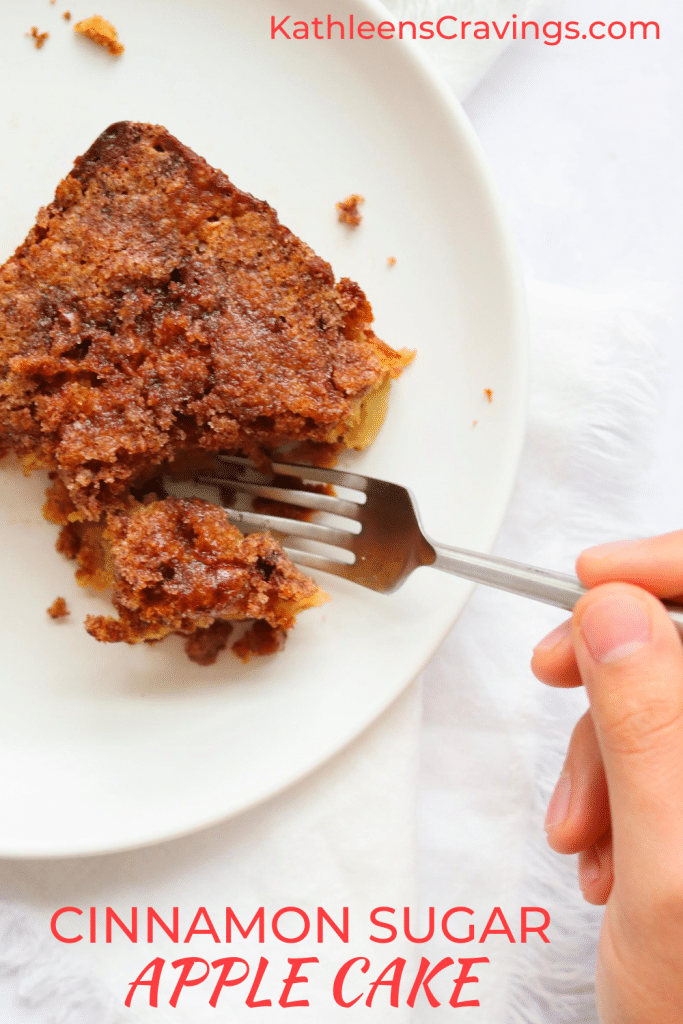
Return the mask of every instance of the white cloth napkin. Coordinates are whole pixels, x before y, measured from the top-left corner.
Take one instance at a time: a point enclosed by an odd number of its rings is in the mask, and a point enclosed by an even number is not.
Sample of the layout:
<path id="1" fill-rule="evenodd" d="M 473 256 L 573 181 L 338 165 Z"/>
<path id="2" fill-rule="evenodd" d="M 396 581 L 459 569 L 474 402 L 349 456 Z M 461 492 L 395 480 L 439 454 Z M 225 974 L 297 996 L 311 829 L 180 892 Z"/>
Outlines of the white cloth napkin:
<path id="1" fill-rule="evenodd" d="M 194 1022 L 217 1017 L 198 992 L 187 991 L 176 1009 L 121 1011 L 127 985 L 153 956 L 223 956 L 208 942 L 183 951 L 160 942 L 149 948 L 122 943 L 57 947 L 46 928 L 50 913 L 58 906 L 153 906 L 161 910 L 232 906 L 245 915 L 256 906 L 349 906 L 352 920 L 364 919 L 370 905 L 415 906 L 415 787 L 419 776 L 420 893 L 424 907 L 471 906 L 482 925 L 494 905 L 514 914 L 521 904 L 545 906 L 553 913 L 553 941 L 550 947 L 511 947 L 498 940 L 485 947 L 494 967 L 478 988 L 481 1010 L 460 1010 L 459 1019 L 498 1024 L 541 1024 L 556 994 L 562 992 L 568 1020 L 592 1022 L 591 951 L 598 914 L 583 910 L 563 862 L 546 854 L 539 822 L 571 725 L 580 712 L 581 694 L 545 692 L 526 671 L 530 645 L 559 619 L 555 613 L 507 596 L 479 591 L 427 672 L 421 772 L 417 768 L 419 693 L 415 685 L 363 736 L 317 773 L 259 809 L 192 837 L 129 854 L 58 862 L 0 862 L 0 975 L 0 1019 L 17 1024 L 114 1024 L 117 1020 Z M 635 285 L 613 294 L 593 296 L 538 285 L 531 288 L 534 372 L 529 436 L 517 490 L 498 548 L 509 556 L 566 569 L 583 545 L 628 532 L 627 510 L 634 475 L 646 456 L 654 405 L 651 384 L 637 367 L 642 354 L 653 349 L 646 318 L 663 302 Z M 457 45 L 435 42 L 425 47 L 461 97 L 478 81 L 504 44 Z M 504 17 L 531 13 L 539 3 L 389 0 L 386 5 L 397 15 Z M 287 956 L 319 956 L 321 965 L 308 971 L 311 993 L 329 986 L 329 975 L 344 953 L 336 945 L 308 943 L 284 951 L 270 945 L 256 951 L 277 963 L 277 978 L 283 978 Z M 374 1021 L 437 1021 L 452 1011 L 427 1007 L 365 1010 L 361 1005 L 351 1010 L 330 1010 L 325 1016 L 364 1014 Z M 252 1020 L 243 1004 L 224 1003 L 221 1020 Z M 427 953 L 433 964 L 439 956 L 484 954 L 442 947 L 436 939 Z M 317 1019 L 309 1010 L 288 1009 L 289 1021 Z M 393 944 L 390 956 L 420 954 Z"/>
<path id="2" fill-rule="evenodd" d="M 528 667 L 532 646 L 567 614 L 502 593 L 478 588 L 453 631 L 424 674 L 425 700 L 420 794 L 421 896 L 424 906 L 466 906 L 475 910 L 479 933 L 494 906 L 501 906 L 518 942 L 513 946 L 504 935 L 468 954 L 490 956 L 493 976 L 482 988 L 481 1009 L 461 1010 L 459 1019 L 499 1024 L 545 1024 L 549 1021 L 595 1023 L 593 988 L 595 948 L 602 911 L 585 905 L 577 888 L 574 858 L 562 858 L 548 850 L 541 822 L 560 769 L 571 730 L 586 706 L 583 690 L 552 690 L 538 685 Z M 516 487 L 496 549 L 507 557 L 571 573 L 576 554 L 588 545 L 637 534 L 640 525 L 632 510 L 637 489 L 651 459 L 660 396 L 661 358 L 655 337 L 669 300 L 663 290 L 631 280 L 618 289 L 596 294 L 527 281 L 531 316 L 532 370 L 528 432 Z M 519 918 L 521 906 L 543 907 L 551 914 L 550 943 L 519 944 Z M 449 942 L 431 944 L 432 959 L 453 953 Z M 437 1022 L 447 1011 L 431 1010 L 416 1019 Z"/>

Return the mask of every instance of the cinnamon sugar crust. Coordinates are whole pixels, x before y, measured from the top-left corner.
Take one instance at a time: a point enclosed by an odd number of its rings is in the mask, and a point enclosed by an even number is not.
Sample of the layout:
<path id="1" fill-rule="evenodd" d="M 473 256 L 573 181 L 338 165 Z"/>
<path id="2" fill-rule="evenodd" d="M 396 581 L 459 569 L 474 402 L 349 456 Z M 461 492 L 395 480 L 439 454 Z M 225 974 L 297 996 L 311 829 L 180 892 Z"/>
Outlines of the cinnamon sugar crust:
<path id="1" fill-rule="evenodd" d="M 239 452 L 262 464 L 284 444 L 292 456 L 331 465 L 342 446 L 364 448 L 381 426 L 389 383 L 413 359 L 413 352 L 393 350 L 372 333 L 372 309 L 360 287 L 346 278 L 336 282 L 330 266 L 287 229 L 269 206 L 241 190 L 161 127 L 121 121 L 105 131 L 58 186 L 53 204 L 42 210 L 26 240 L 0 270 L 0 455 L 15 452 L 25 469 L 48 468 L 51 480 L 43 515 L 61 527 L 56 549 L 75 562 L 78 583 L 112 591 L 117 616 L 88 616 L 85 628 L 101 642 L 153 642 L 174 632 L 185 637 L 188 658 L 208 666 L 228 643 L 234 621 L 252 620 L 232 649 L 242 658 L 279 651 L 299 612 L 328 597 L 297 569 L 270 535 L 242 536 L 229 522 L 224 510 L 202 501 L 165 498 L 156 481 L 162 471 L 192 471 L 217 451 Z"/>
<path id="2" fill-rule="evenodd" d="M 102 539 L 113 580 L 113 602 L 119 617 L 88 616 L 85 629 L 98 640 L 107 642 L 156 640 L 173 633 L 195 638 L 189 652 L 202 655 L 207 637 L 205 632 L 216 623 L 250 619 L 261 620 L 283 634 L 294 626 L 296 614 L 328 599 L 315 583 L 298 570 L 277 543 L 267 534 L 242 535 L 229 521 L 225 510 L 200 499 L 185 500 L 170 498 L 109 515 Z M 214 632 L 212 642 L 227 635 Z"/>
<path id="3" fill-rule="evenodd" d="M 269 206 L 241 190 L 161 127 L 123 122 L 108 127 L 58 187 L 53 204 L 41 211 L 25 242 L 0 270 L 0 452 L 15 451 L 27 470 L 43 466 L 57 471 L 69 492 L 75 519 L 97 521 L 105 510 L 125 507 L 133 481 L 182 452 L 223 450 L 257 455 L 290 441 L 353 442 L 353 432 L 362 420 L 364 404 L 412 359 L 410 351 L 395 352 L 372 333 L 372 309 L 360 287 L 346 278 L 336 283 L 330 266 L 285 228 Z"/>

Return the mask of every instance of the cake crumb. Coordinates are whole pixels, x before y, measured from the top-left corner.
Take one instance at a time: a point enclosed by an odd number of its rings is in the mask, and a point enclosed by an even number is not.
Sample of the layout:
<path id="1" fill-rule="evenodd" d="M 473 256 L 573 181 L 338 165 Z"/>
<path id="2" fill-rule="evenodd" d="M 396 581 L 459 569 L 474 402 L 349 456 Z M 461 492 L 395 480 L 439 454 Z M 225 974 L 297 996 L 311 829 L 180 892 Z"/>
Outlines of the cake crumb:
<path id="1" fill-rule="evenodd" d="M 356 194 L 352 194 L 342 201 L 337 203 L 336 206 L 338 213 L 338 220 L 352 227 L 357 227 L 362 222 L 362 216 L 358 208 L 365 201 L 363 196 Z"/>
<path id="2" fill-rule="evenodd" d="M 478 420 L 473 420 L 472 423 L 472 427 L 476 427 L 478 423 Z"/>
<path id="3" fill-rule="evenodd" d="M 64 20 L 69 21 L 71 18 L 71 12 L 67 10 L 68 11 L 63 12 L 63 16 Z"/>
<path id="4" fill-rule="evenodd" d="M 286 639 L 286 633 L 284 629 L 274 627 L 264 620 L 256 620 L 238 641 L 233 644 L 232 649 L 233 653 L 245 663 L 249 661 L 252 655 L 261 656 L 274 654 L 283 649 Z"/>
<path id="5" fill-rule="evenodd" d="M 49 33 L 45 32 L 39 33 L 37 26 L 32 26 L 30 32 L 25 34 L 34 40 L 36 49 L 41 49 L 46 41 L 49 37 Z"/>
<path id="6" fill-rule="evenodd" d="M 489 405 L 492 401 L 493 395 L 493 391 L 489 388 L 485 388 L 484 390 L 484 394 L 485 394 L 489 403 Z"/>
<path id="7" fill-rule="evenodd" d="M 119 41 L 117 32 L 113 25 L 97 14 L 78 22 L 74 27 L 74 31 L 90 39 L 97 44 L 106 48 L 113 55 L 118 56 L 124 52 L 124 47 Z"/>
<path id="8" fill-rule="evenodd" d="M 58 619 L 66 617 L 70 614 L 66 601 L 63 597 L 57 597 L 47 610 L 47 614 L 53 619 Z"/>
<path id="9" fill-rule="evenodd" d="M 395 266 L 397 261 L 395 257 L 390 255 L 387 259 L 387 265 L 390 269 L 391 268 Z"/>
<path id="10" fill-rule="evenodd" d="M 201 499 L 178 499 L 170 497 L 149 505 L 131 504 L 127 510 L 109 514 L 105 523 L 84 525 L 98 531 L 103 563 L 109 567 L 113 586 L 112 601 L 119 617 L 87 615 L 85 630 L 98 641 L 134 643 L 158 639 L 176 633 L 189 639 L 185 652 L 196 663 L 210 665 L 227 642 L 230 628 L 215 622 L 266 619 L 264 637 L 258 636 L 258 646 L 273 645 L 269 627 L 284 637 L 301 611 L 324 603 L 329 597 L 297 569 L 278 544 L 267 534 L 242 535 L 230 522 L 225 510 Z M 256 641 L 248 645 L 256 653 Z M 81 563 L 81 549 L 76 556 Z"/>
<path id="11" fill-rule="evenodd" d="M 202 666 L 208 666 L 214 664 L 218 656 L 226 647 L 233 628 L 232 624 L 224 620 L 217 620 L 207 627 L 198 629 L 185 641 L 185 653 L 190 660 Z"/>

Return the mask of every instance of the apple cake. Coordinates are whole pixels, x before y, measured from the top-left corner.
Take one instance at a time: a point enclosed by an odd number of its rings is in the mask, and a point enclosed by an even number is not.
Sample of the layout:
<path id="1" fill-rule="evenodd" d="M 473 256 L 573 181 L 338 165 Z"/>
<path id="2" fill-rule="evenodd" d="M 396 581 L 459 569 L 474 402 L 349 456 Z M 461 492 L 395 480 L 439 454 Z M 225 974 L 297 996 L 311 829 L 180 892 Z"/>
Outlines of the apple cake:
<path id="1" fill-rule="evenodd" d="M 380 428 L 389 384 L 412 359 L 413 352 L 393 350 L 374 334 L 372 309 L 360 286 L 345 278 L 336 281 L 330 266 L 281 223 L 272 207 L 235 187 L 229 179 L 159 126 L 121 121 L 105 130 L 57 187 L 54 201 L 40 212 L 25 241 L 0 270 L 0 454 L 15 453 L 26 472 L 46 468 L 59 486 L 48 502 L 48 517 L 64 525 L 58 546 L 66 555 L 77 543 L 81 583 L 95 579 L 82 563 L 86 552 L 97 564 L 104 530 L 113 552 L 126 546 L 121 533 L 153 539 L 153 525 L 181 515 L 176 502 L 139 511 L 132 491 L 160 469 L 220 451 L 244 454 L 263 464 L 275 450 L 292 443 L 365 447 Z M 167 596 L 152 609 L 122 573 L 115 574 L 115 600 L 120 620 L 91 620 L 88 629 L 101 639 L 156 639 L 165 632 L 189 633 L 226 619 L 219 585 L 213 588 L 214 613 L 206 606 L 197 618 L 184 618 L 168 596 L 175 586 L 157 580 L 150 561 L 150 588 Z M 255 609 L 265 594 L 262 575 L 245 569 L 244 584 L 255 588 L 244 607 Z M 272 629 L 288 628 L 301 604 L 293 603 L 285 627 L 273 611 L 256 617 Z M 243 551 L 274 550 L 271 538 L 247 537 Z M 187 514 L 203 522 L 214 522 L 210 510 L 191 505 Z M 144 547 L 137 546 L 136 579 L 143 580 Z M 234 553 L 234 531 L 226 527 L 220 534 Z"/>

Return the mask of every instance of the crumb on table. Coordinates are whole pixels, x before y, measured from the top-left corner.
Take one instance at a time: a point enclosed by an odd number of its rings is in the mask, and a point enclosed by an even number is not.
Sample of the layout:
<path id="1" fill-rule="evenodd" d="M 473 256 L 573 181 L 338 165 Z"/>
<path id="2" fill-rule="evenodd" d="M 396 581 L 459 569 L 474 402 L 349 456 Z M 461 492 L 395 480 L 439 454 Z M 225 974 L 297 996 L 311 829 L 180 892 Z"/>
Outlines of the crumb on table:
<path id="1" fill-rule="evenodd" d="M 397 261 L 395 256 L 389 256 L 387 259 L 387 265 L 390 269 L 391 268 L 395 266 Z"/>
<path id="2" fill-rule="evenodd" d="M 41 49 L 46 41 L 49 37 L 49 33 L 45 32 L 39 33 L 37 26 L 32 26 L 30 32 L 25 34 L 34 40 L 36 49 Z"/>
<path id="3" fill-rule="evenodd" d="M 478 423 L 478 420 L 473 420 L 472 423 L 472 427 L 476 427 Z"/>
<path id="4" fill-rule="evenodd" d="M 352 194 L 342 201 L 337 203 L 336 206 L 338 213 L 338 220 L 352 227 L 358 226 L 361 222 L 362 216 L 358 208 L 365 201 L 363 196 L 356 194 Z"/>
<path id="5" fill-rule="evenodd" d="M 57 597 L 47 610 L 47 614 L 54 619 L 64 618 L 70 614 L 66 601 L 63 597 Z"/>
<path id="6" fill-rule="evenodd" d="M 489 405 L 492 401 L 493 395 L 493 391 L 489 388 L 485 388 L 484 390 L 484 394 L 485 394 L 489 403 Z"/>
<path id="7" fill-rule="evenodd" d="M 63 16 L 64 20 L 69 21 L 71 18 L 71 13 L 68 9 L 67 11 L 63 12 Z"/>
<path id="8" fill-rule="evenodd" d="M 124 52 L 124 46 L 120 43 L 115 27 L 99 15 L 95 15 L 79 22 L 74 26 L 74 30 L 90 39 L 97 44 L 106 48 L 112 54 L 118 56 Z"/>

